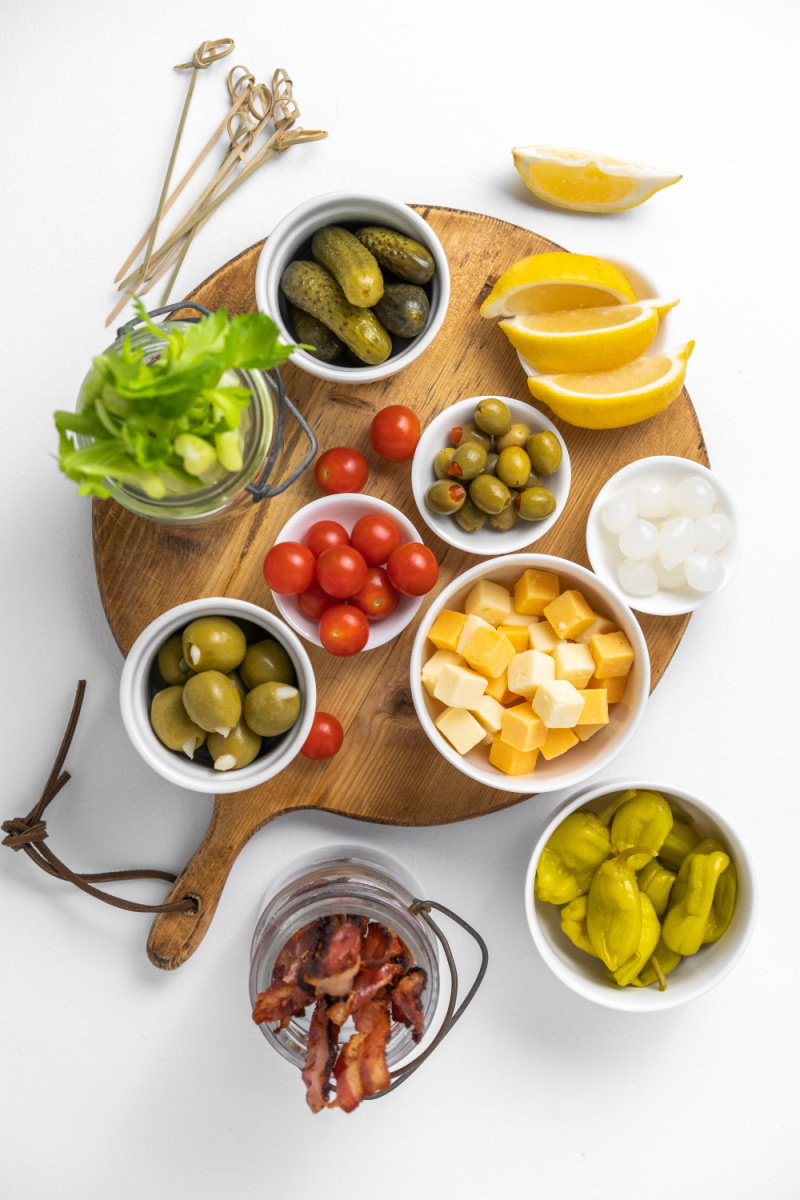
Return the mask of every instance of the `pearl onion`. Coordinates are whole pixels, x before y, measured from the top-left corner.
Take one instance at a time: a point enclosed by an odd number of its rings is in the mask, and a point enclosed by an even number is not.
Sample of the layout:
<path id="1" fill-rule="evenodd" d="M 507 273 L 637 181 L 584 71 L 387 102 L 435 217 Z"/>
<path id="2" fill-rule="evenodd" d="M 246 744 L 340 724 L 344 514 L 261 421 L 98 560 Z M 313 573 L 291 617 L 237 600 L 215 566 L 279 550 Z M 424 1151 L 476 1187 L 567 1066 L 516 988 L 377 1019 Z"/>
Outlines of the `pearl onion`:
<path id="1" fill-rule="evenodd" d="M 672 487 L 662 480 L 654 479 L 640 485 L 637 492 L 637 504 L 639 516 L 656 520 L 666 518 L 674 512 L 674 506 L 672 496 Z"/>
<path id="2" fill-rule="evenodd" d="M 632 495 L 622 495 L 609 499 L 603 506 L 601 517 L 604 527 L 611 533 L 619 534 L 636 519 L 637 513 L 636 501 Z"/>
<path id="3" fill-rule="evenodd" d="M 656 550 L 659 540 L 658 530 L 651 522 L 638 518 L 625 528 L 620 535 L 619 544 L 620 551 L 626 558 L 635 559 L 645 559 L 650 557 Z"/>
<path id="4" fill-rule="evenodd" d="M 716 501 L 716 495 L 711 485 L 704 479 L 698 476 L 691 476 L 684 478 L 673 490 L 673 503 L 678 512 L 687 517 L 694 519 L 698 519 L 710 513 Z"/>
<path id="5" fill-rule="evenodd" d="M 694 522 L 686 516 L 674 518 L 663 525 L 658 538 L 658 554 L 662 564 L 667 570 L 671 570 L 686 560 L 695 548 L 695 541 Z"/>
<path id="6" fill-rule="evenodd" d="M 634 596 L 643 597 L 654 595 L 658 588 L 658 580 L 654 566 L 651 562 L 641 559 L 625 559 L 618 569 L 618 576 L 620 585 L 626 593 Z"/>
<path id="7" fill-rule="evenodd" d="M 695 541 L 697 550 L 706 552 L 715 553 L 722 549 L 730 539 L 732 529 L 730 520 L 723 513 L 712 513 L 698 519 L 695 524 Z"/>
<path id="8" fill-rule="evenodd" d="M 686 560 L 685 567 L 687 581 L 693 590 L 704 593 L 712 591 L 722 584 L 724 577 L 724 569 L 716 555 L 704 552 L 695 552 Z"/>

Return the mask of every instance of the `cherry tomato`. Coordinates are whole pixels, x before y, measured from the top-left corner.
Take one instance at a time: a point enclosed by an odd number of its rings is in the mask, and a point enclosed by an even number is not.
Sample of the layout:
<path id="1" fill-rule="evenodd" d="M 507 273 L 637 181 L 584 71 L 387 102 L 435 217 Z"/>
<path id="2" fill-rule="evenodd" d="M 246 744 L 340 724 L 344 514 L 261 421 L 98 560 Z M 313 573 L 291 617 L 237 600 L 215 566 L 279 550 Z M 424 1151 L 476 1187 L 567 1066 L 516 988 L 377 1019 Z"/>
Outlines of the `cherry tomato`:
<path id="1" fill-rule="evenodd" d="M 306 757 L 312 760 L 321 761 L 333 757 L 341 747 L 344 735 L 343 729 L 337 718 L 328 713 L 317 711 L 315 715 L 309 735 L 300 752 Z"/>
<path id="2" fill-rule="evenodd" d="M 407 461 L 412 458 L 420 437 L 420 421 L 412 409 L 402 405 L 390 405 L 379 411 L 373 419 L 370 430 L 370 441 L 377 454 L 388 461 L 395 462 Z"/>
<path id="3" fill-rule="evenodd" d="M 432 552 L 421 543 L 405 543 L 393 550 L 387 561 L 387 573 L 389 580 L 396 589 L 403 594 L 417 596 L 426 594 L 437 583 L 439 572 L 438 564 Z"/>
<path id="4" fill-rule="evenodd" d="M 301 543 L 286 541 L 275 544 L 265 557 L 263 568 L 264 577 L 271 590 L 282 595 L 295 595 L 307 590 L 314 578 L 315 559 L 309 548 Z"/>
<path id="5" fill-rule="evenodd" d="M 368 571 L 366 581 L 362 588 L 351 599 L 351 603 L 360 610 L 371 620 L 380 620 L 390 615 L 395 609 L 399 600 L 399 594 L 389 581 L 386 571 L 380 567 L 371 567 Z"/>
<path id="6" fill-rule="evenodd" d="M 360 552 L 369 566 L 379 566 L 386 562 L 390 553 L 401 544 L 401 533 L 397 525 L 386 517 L 377 514 L 363 517 L 354 526 L 350 536 L 350 544 Z"/>
<path id="7" fill-rule="evenodd" d="M 349 536 L 345 528 L 337 522 L 329 520 L 323 520 L 316 523 L 310 527 L 305 536 L 304 543 L 311 551 L 316 559 L 324 550 L 336 545 L 349 545 Z"/>
<path id="8" fill-rule="evenodd" d="M 330 596 L 340 599 L 347 599 L 360 590 L 366 579 L 368 567 L 362 555 L 355 549 L 350 546 L 335 546 L 324 551 L 316 561 L 316 578 L 323 590 Z"/>
<path id="9" fill-rule="evenodd" d="M 319 458 L 315 466 L 315 480 L 320 489 L 329 494 L 339 493 L 360 492 L 366 483 L 368 476 L 368 465 L 365 458 L 356 450 L 345 447 L 337 447 L 325 451 Z"/>
<path id="10" fill-rule="evenodd" d="M 338 604 L 328 609 L 321 618 L 319 629 L 320 639 L 324 648 L 338 657 L 346 657 L 357 653 L 363 649 L 369 637 L 369 623 L 365 615 L 358 609 L 348 604 Z"/>
<path id="11" fill-rule="evenodd" d="M 336 598 L 328 595 L 322 588 L 315 578 L 308 589 L 298 595 L 298 605 L 302 613 L 310 619 L 318 621 L 326 609 L 337 603 Z"/>

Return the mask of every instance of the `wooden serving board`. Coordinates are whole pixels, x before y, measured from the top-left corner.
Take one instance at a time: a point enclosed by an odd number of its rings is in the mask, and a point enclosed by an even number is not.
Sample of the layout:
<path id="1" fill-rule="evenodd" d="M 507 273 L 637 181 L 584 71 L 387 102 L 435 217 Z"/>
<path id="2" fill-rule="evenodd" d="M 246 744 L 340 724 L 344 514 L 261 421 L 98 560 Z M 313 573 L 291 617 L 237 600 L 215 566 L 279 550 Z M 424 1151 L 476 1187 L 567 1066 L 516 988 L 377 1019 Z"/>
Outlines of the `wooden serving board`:
<path id="1" fill-rule="evenodd" d="M 415 826 L 443 824 L 494 812 L 524 798 L 470 782 L 435 751 L 419 725 L 412 705 L 408 675 L 409 652 L 418 626 L 416 619 L 396 641 L 350 659 L 339 659 L 312 645 L 307 646 L 316 675 L 319 708 L 336 714 L 345 729 L 344 747 L 332 761 L 317 764 L 300 756 L 274 780 L 245 792 L 217 797 L 207 834 L 169 894 L 171 900 L 190 894 L 198 898 L 198 912 L 161 914 L 153 922 L 147 950 L 154 965 L 168 970 L 178 967 L 195 951 L 211 921 L 231 866 L 248 839 L 268 821 L 291 810 L 318 808 L 373 822 Z M 314 429 L 322 449 L 339 444 L 360 448 L 370 463 L 369 492 L 400 508 L 422 528 L 411 491 L 409 464 L 384 463 L 371 449 L 368 436 L 372 415 L 388 403 L 404 403 L 417 411 L 423 427 L 434 415 L 461 398 L 488 393 L 529 398 L 525 379 L 513 349 L 496 325 L 479 317 L 479 306 L 503 270 L 516 258 L 561 248 L 524 229 L 483 215 L 433 207 L 415 206 L 440 237 L 452 271 L 452 294 L 446 320 L 433 345 L 411 366 L 389 379 L 366 385 L 329 384 L 289 365 L 284 374 L 286 388 Z M 291 513 L 319 496 L 311 469 L 282 496 L 242 509 L 240 516 L 186 532 L 137 517 L 113 502 L 93 502 L 93 532 L 96 570 L 102 601 L 113 634 L 124 655 L 147 624 L 171 606 L 196 598 L 230 594 L 276 611 L 262 576 L 263 558 Z M 557 423 L 572 456 L 572 489 L 564 515 L 534 548 L 587 565 L 583 531 L 591 504 L 603 483 L 622 466 L 645 455 L 670 454 L 708 464 L 702 433 L 685 389 L 666 412 L 633 427 L 599 433 Z M 225 305 L 232 314 L 255 310 L 254 279 L 261 242 L 221 268 L 190 295 L 213 310 Z M 653 687 L 659 682 L 690 618 L 639 617 L 650 649 Z M 426 527 L 425 540 L 440 561 L 440 587 L 475 563 L 475 558 L 442 543 Z M 282 478 L 300 461 L 308 445 L 289 416 L 274 479 Z M 422 620 L 432 597 L 426 598 L 419 615 Z"/>

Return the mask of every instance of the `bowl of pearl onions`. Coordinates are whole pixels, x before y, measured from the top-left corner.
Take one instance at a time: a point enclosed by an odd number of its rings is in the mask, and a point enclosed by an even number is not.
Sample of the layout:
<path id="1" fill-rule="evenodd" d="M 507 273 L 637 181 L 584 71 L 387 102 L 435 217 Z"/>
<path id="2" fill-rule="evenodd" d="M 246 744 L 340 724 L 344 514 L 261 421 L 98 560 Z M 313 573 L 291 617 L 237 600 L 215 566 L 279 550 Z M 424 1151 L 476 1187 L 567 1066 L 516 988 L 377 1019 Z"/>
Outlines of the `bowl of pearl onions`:
<path id="1" fill-rule="evenodd" d="M 741 548 L 740 525 L 729 490 L 714 472 L 691 460 L 668 456 L 658 456 L 637 460 L 616 473 L 599 492 L 590 511 L 586 532 L 587 553 L 594 572 L 639 612 L 664 616 L 690 612 L 714 599 L 728 583 L 738 563 Z"/>

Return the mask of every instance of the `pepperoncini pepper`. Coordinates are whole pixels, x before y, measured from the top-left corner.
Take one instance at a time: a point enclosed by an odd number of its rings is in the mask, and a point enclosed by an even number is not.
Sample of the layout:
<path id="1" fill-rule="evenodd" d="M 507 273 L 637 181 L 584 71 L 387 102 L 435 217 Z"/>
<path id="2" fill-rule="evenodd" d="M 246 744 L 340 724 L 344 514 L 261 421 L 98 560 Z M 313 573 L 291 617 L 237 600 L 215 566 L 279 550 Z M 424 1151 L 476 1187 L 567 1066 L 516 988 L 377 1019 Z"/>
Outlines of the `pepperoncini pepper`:
<path id="1" fill-rule="evenodd" d="M 717 941 L 726 931 L 732 919 L 735 905 L 738 882 L 738 878 L 735 865 L 731 859 L 728 866 L 720 875 L 717 881 L 708 921 L 702 943 L 711 943 Z"/>
<path id="2" fill-rule="evenodd" d="M 641 914 L 641 930 L 638 944 L 632 956 L 611 974 L 613 979 L 619 986 L 626 986 L 637 977 L 654 952 L 659 940 L 661 929 L 653 904 L 647 895 L 640 891 Z"/>
<path id="3" fill-rule="evenodd" d="M 543 901 L 563 905 L 587 892 L 595 871 L 611 852 L 609 833 L 597 813 L 578 812 L 568 815 L 548 839 L 537 865 L 534 889 L 536 896 Z"/>
<path id="4" fill-rule="evenodd" d="M 641 853 L 630 857 L 629 864 L 634 870 L 640 870 L 661 848 L 673 825 L 673 814 L 667 801 L 658 793 L 646 790 L 636 790 L 631 797 L 618 807 L 611 825 L 611 842 L 619 852 L 635 846 L 652 847 L 652 854 Z"/>
<path id="5" fill-rule="evenodd" d="M 698 844 L 700 840 L 698 835 L 690 825 L 680 819 L 674 819 L 672 827 L 659 850 L 659 858 L 664 865 L 677 871 L 686 857 Z"/>
<path id="6" fill-rule="evenodd" d="M 586 921 L 588 898 L 585 894 L 572 900 L 561 909 L 561 929 L 573 943 L 577 947 L 592 956 L 597 957 L 596 953 L 589 939 Z"/>
<path id="7" fill-rule="evenodd" d="M 708 926 L 718 880 L 730 863 L 730 858 L 712 838 L 700 842 L 684 859 L 673 887 L 662 929 L 663 940 L 668 948 L 683 956 L 696 953 L 703 943 Z"/>
<path id="8" fill-rule="evenodd" d="M 648 896 L 652 903 L 657 917 L 662 917 L 667 908 L 671 890 L 676 878 L 676 874 L 664 867 L 656 860 L 652 860 L 637 872 L 637 881 L 640 891 Z"/>
<path id="9" fill-rule="evenodd" d="M 649 851 L 647 847 L 633 847 L 604 862 L 597 868 L 588 893 L 587 912 L 587 930 L 591 944 L 597 955 L 612 972 L 617 971 L 635 952 L 640 940 L 642 923 L 642 906 L 635 873 L 628 861 L 632 854 Z"/>
<path id="10" fill-rule="evenodd" d="M 648 961 L 638 976 L 630 981 L 633 986 L 645 987 L 658 980 L 660 992 L 666 990 L 665 976 L 673 970 L 681 960 L 681 955 L 676 953 L 667 947 L 661 936 Z"/>

